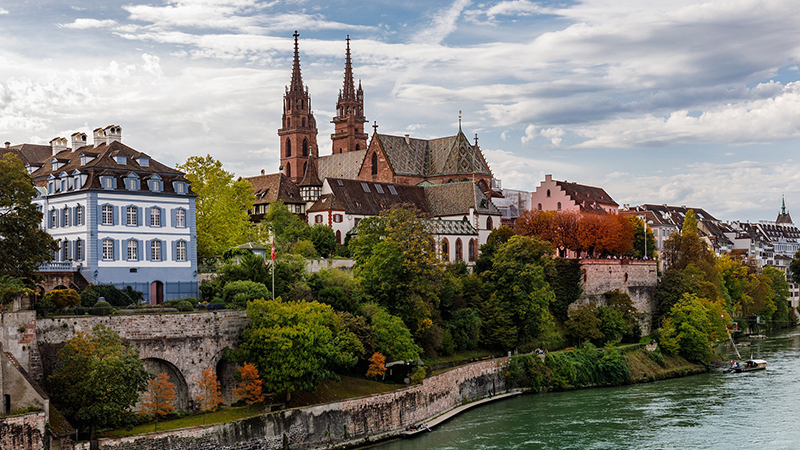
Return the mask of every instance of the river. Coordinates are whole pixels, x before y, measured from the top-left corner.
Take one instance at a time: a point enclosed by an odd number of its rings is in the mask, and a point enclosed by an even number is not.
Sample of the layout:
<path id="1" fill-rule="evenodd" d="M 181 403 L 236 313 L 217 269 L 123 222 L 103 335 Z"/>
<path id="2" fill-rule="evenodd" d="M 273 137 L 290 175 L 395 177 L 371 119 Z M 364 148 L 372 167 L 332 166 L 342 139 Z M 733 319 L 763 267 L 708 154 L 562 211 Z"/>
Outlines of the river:
<path id="1" fill-rule="evenodd" d="M 578 449 L 717 449 L 722 446 L 770 449 L 800 449 L 800 330 L 794 329 L 771 335 L 766 339 L 753 339 L 751 347 L 740 348 L 742 356 L 766 359 L 769 364 L 766 371 L 738 374 L 725 374 L 720 371 L 677 379 L 629 386 L 523 396 L 476 407 L 417 437 L 393 442 L 380 446 L 380 450 Z"/>

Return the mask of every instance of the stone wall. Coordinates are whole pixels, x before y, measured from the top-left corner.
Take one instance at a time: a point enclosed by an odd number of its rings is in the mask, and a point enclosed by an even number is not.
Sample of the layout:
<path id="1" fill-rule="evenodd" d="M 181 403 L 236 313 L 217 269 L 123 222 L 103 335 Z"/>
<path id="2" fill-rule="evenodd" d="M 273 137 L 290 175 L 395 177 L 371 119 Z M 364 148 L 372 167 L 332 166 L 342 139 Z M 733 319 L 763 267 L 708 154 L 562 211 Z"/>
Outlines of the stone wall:
<path id="1" fill-rule="evenodd" d="M 199 393 L 198 384 L 204 370 L 210 367 L 215 370 L 226 347 L 233 349 L 238 345 L 241 333 L 249 323 L 245 311 L 217 311 L 168 314 L 143 314 L 131 315 L 64 317 L 37 320 L 38 342 L 42 356 L 45 375 L 49 375 L 58 366 L 57 353 L 64 342 L 80 332 L 90 332 L 97 325 L 102 324 L 115 331 L 130 345 L 139 351 L 140 358 L 149 363 L 149 367 L 167 367 L 172 382 L 180 386 L 186 397 L 179 400 L 179 405 L 191 405 L 191 400 Z"/>
<path id="2" fill-rule="evenodd" d="M 7 450 L 43 450 L 47 448 L 45 445 L 47 440 L 45 437 L 45 425 L 47 421 L 44 412 L 38 412 L 29 414 L 7 417 L 0 417 L 0 449 Z"/>
<path id="3" fill-rule="evenodd" d="M 486 396 L 490 391 L 501 392 L 506 388 L 501 368 L 506 359 L 497 359 L 463 366 L 425 380 L 422 384 L 387 393 L 322 405 L 276 412 L 234 422 L 114 439 L 100 439 L 100 448 L 123 450 L 212 450 L 235 449 L 282 449 L 286 443 L 290 449 L 340 448 L 370 443 L 400 434 L 408 425 L 425 421 L 463 403 Z M 89 444 L 76 445 L 76 450 L 89 450 Z"/>
<path id="4" fill-rule="evenodd" d="M 584 304 L 589 302 L 604 303 L 603 294 L 610 291 L 618 290 L 629 295 L 635 307 L 642 315 L 640 322 L 643 334 L 649 334 L 651 330 L 651 322 L 656 307 L 653 296 L 655 289 L 658 285 L 657 268 L 657 262 L 653 260 L 607 259 L 586 259 L 580 261 L 583 273 L 583 293 L 580 299 L 573 304 Z"/>
<path id="5" fill-rule="evenodd" d="M 306 259 L 306 273 L 314 273 L 318 272 L 322 269 L 333 269 L 335 268 L 347 272 L 352 272 L 355 262 L 354 260 L 348 259 Z"/>
<path id="6" fill-rule="evenodd" d="M 11 353 L 24 369 L 37 381 L 42 380 L 42 365 L 38 348 L 37 338 L 36 317 L 34 311 L 20 311 L 0 314 L 0 342 L 4 350 Z"/>

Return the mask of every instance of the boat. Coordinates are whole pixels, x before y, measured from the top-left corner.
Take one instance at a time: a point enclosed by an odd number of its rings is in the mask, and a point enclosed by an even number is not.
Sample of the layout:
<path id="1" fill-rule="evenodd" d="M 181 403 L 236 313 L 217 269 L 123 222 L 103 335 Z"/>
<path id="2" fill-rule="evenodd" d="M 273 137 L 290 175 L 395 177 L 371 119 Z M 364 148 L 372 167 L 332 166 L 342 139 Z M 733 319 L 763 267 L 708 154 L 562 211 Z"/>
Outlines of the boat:
<path id="1" fill-rule="evenodd" d="M 764 360 L 754 359 L 750 359 L 742 363 L 738 362 L 732 363 L 731 367 L 729 370 L 736 373 L 748 372 L 761 370 L 765 370 L 767 366 L 767 362 Z"/>

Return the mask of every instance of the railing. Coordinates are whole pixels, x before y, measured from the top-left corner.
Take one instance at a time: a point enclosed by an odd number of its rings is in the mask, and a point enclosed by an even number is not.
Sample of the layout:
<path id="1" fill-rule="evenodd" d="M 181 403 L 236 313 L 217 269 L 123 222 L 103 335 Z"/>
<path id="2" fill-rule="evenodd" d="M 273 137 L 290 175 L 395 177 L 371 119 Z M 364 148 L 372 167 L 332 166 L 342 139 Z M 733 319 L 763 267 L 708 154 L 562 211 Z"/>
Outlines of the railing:
<path id="1" fill-rule="evenodd" d="M 79 270 L 79 266 L 74 266 L 72 262 L 68 261 L 64 262 L 53 262 L 42 264 L 39 268 L 39 272 L 75 272 Z"/>

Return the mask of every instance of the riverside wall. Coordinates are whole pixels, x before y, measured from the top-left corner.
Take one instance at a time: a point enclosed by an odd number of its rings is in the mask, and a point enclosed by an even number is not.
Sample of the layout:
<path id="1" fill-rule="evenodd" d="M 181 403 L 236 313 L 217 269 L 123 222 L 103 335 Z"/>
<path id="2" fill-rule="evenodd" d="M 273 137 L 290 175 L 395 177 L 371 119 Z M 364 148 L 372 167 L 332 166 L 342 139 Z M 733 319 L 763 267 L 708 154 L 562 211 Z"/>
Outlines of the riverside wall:
<path id="1" fill-rule="evenodd" d="M 45 438 L 45 433 L 47 420 L 45 411 L 7 417 L 0 417 L 0 449 L 7 450 L 44 450 L 49 448 L 49 440 Z"/>
<path id="2" fill-rule="evenodd" d="M 362 445 L 400 435 L 408 425 L 426 421 L 466 402 L 485 397 L 491 392 L 503 392 L 507 388 L 502 372 L 506 359 L 494 359 L 460 367 L 427 379 L 421 384 L 391 392 L 321 405 L 276 412 L 228 423 L 161 432 L 123 438 L 103 439 L 99 441 L 99 449 L 130 450 L 200 450 L 337 449 Z M 88 442 L 75 445 L 75 450 L 90 450 Z"/>

